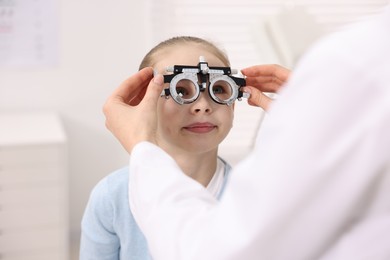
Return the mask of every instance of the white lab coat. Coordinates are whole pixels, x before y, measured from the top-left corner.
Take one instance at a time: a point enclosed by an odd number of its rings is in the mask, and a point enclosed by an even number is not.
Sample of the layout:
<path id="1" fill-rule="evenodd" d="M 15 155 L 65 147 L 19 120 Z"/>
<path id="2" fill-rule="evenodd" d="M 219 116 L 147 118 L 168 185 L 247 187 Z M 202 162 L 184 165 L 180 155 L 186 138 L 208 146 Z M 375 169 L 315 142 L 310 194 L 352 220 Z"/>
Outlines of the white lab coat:
<path id="1" fill-rule="evenodd" d="M 390 259 L 390 12 L 388 8 L 383 15 L 323 39 L 306 54 L 298 65 L 286 87 L 274 104 L 258 135 L 256 146 L 251 154 L 235 168 L 222 200 L 218 202 L 199 184 L 182 174 L 174 160 L 156 146 L 146 142 L 137 145 L 131 154 L 130 205 L 133 213 L 148 241 L 154 259 L 175 260 L 223 260 L 228 259 L 301 260 L 312 259 L 331 260 Z"/>

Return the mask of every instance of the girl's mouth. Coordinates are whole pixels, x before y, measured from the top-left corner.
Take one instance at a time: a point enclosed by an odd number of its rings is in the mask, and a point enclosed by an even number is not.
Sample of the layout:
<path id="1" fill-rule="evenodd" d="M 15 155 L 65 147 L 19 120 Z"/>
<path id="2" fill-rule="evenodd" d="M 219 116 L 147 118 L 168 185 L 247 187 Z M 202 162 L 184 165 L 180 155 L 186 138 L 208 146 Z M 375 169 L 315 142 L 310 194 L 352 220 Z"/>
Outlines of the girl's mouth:
<path id="1" fill-rule="evenodd" d="M 199 133 L 207 133 L 213 131 L 217 126 L 213 124 L 209 123 L 205 122 L 207 123 L 197 123 L 191 124 L 189 125 L 184 127 L 184 129 L 190 131 L 190 132 Z"/>

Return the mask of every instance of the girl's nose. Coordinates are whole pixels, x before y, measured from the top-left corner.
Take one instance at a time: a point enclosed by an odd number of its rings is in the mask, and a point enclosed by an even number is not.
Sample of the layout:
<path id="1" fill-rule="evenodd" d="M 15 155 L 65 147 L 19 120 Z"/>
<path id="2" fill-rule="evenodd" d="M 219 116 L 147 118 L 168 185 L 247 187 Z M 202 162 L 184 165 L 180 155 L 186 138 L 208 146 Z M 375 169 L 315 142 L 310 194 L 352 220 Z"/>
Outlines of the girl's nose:
<path id="1" fill-rule="evenodd" d="M 213 102 L 209 96 L 208 93 L 204 92 L 202 92 L 198 98 L 197 100 L 192 103 L 191 112 L 195 114 L 204 113 L 211 113 L 212 111 L 212 106 L 211 102 Z"/>

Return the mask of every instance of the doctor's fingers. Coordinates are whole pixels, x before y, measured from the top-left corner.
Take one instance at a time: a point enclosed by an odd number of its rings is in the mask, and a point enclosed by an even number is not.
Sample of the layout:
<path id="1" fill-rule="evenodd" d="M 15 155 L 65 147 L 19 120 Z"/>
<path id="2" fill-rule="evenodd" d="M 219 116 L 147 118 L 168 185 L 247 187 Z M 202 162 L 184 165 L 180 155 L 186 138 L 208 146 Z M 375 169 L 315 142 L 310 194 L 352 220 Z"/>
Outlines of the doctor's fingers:
<path id="1" fill-rule="evenodd" d="M 262 65 L 257 65 L 245 68 L 240 71 L 246 76 L 250 77 L 267 76 L 272 76 L 278 78 L 283 81 L 286 81 L 290 75 L 291 71 L 288 69 L 279 65 L 275 64 L 266 64 Z"/>
<path id="2" fill-rule="evenodd" d="M 261 76 L 259 77 L 247 77 L 246 80 L 246 85 L 248 86 L 252 86 L 264 92 L 269 92 L 274 93 L 278 92 L 285 83 L 285 81 L 283 81 L 275 77 L 271 76 Z"/>
<path id="3" fill-rule="evenodd" d="M 260 107 L 266 111 L 268 111 L 269 108 L 273 100 L 262 92 L 256 88 L 251 86 L 245 86 L 242 90 L 246 93 L 250 93 L 250 96 L 247 101 L 249 105 L 256 106 Z"/>
<path id="4" fill-rule="evenodd" d="M 163 89 L 164 83 L 164 79 L 162 75 L 159 74 L 155 76 L 154 77 L 150 82 L 146 89 L 144 89 L 145 92 L 142 100 L 141 103 L 145 102 L 146 103 L 150 103 L 155 106 L 157 106 L 157 101 L 160 96 Z"/>
<path id="5" fill-rule="evenodd" d="M 116 99 L 116 100 L 133 106 L 138 104 L 140 100 L 142 100 L 143 96 L 150 81 L 153 77 L 153 68 L 148 67 L 139 71 L 131 76 L 121 83 L 119 87 L 115 90 L 109 98 Z"/>
<path id="6" fill-rule="evenodd" d="M 151 102 L 156 103 L 157 103 L 156 97 L 160 97 L 164 83 L 164 80 L 162 75 L 156 75 L 150 80 L 148 85 L 146 86 L 142 86 L 139 90 L 139 92 L 132 98 L 134 99 L 129 100 L 128 104 L 132 106 L 136 106 L 146 98 L 146 93 L 149 92 L 149 97 L 151 98 Z"/>
<path id="7" fill-rule="evenodd" d="M 103 112 L 106 119 L 105 124 L 106 126 L 120 142 L 126 150 L 130 153 L 135 145 L 139 142 L 144 141 L 156 142 L 155 134 L 157 127 L 157 102 L 163 87 L 163 78 L 161 75 L 157 75 L 154 79 L 149 82 L 143 100 L 136 105 L 127 104 L 123 101 L 124 97 L 115 93 L 114 95 L 107 100 L 103 108 Z"/>
<path id="8" fill-rule="evenodd" d="M 260 86 L 260 84 L 271 83 L 276 83 L 269 86 L 277 87 L 284 84 L 288 79 L 291 73 L 290 70 L 279 65 L 273 64 L 267 64 L 265 65 L 257 65 L 243 69 L 241 72 L 246 76 L 249 81 L 248 85 L 256 86 Z M 270 89 L 274 91 L 276 89 Z M 266 91 L 271 91 L 269 90 L 263 90 Z"/>

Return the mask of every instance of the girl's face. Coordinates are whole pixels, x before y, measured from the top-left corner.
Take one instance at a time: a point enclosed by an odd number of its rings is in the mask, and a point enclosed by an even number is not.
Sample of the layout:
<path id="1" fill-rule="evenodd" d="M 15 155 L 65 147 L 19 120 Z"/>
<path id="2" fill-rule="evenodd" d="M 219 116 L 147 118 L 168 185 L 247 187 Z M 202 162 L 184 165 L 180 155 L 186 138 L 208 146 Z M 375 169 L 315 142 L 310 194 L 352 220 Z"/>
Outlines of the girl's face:
<path id="1" fill-rule="evenodd" d="M 211 151 L 216 151 L 218 146 L 227 135 L 232 127 L 234 114 L 234 106 L 220 105 L 213 101 L 207 91 L 203 91 L 194 103 L 181 105 L 176 103 L 171 97 L 168 99 L 161 97 L 158 102 L 158 124 L 157 137 L 159 145 L 168 152 L 188 152 L 198 154 Z M 182 45 L 162 50 L 161 53 L 156 55 L 157 62 L 154 67 L 161 74 L 167 74 L 164 69 L 168 66 L 179 65 L 188 65 L 197 66 L 199 61 L 199 56 L 204 56 L 210 66 L 227 66 L 205 47 L 193 44 Z M 170 86 L 167 82 L 165 87 Z"/>

